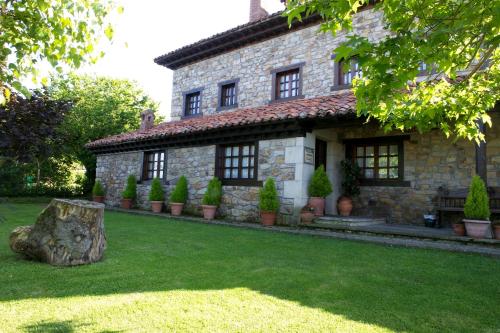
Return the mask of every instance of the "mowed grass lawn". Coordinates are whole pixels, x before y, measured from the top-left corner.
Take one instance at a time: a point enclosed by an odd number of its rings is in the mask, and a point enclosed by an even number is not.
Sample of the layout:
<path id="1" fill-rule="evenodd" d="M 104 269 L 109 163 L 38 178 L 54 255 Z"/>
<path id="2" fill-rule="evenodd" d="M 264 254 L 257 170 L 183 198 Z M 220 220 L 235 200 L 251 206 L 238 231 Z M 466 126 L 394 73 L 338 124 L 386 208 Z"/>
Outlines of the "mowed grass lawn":
<path id="1" fill-rule="evenodd" d="M 108 212 L 105 216 L 108 244 L 105 260 L 98 264 L 69 268 L 57 268 L 41 263 L 26 261 L 8 249 L 8 236 L 13 227 L 32 223 L 43 206 L 32 204 L 1 205 L 0 214 L 8 220 L 0 224 L 0 332 L 155 332 L 159 331 L 226 332 L 250 331 L 335 332 L 500 332 L 500 260 L 491 258 L 439 251 L 389 247 L 346 241 L 241 229 Z"/>

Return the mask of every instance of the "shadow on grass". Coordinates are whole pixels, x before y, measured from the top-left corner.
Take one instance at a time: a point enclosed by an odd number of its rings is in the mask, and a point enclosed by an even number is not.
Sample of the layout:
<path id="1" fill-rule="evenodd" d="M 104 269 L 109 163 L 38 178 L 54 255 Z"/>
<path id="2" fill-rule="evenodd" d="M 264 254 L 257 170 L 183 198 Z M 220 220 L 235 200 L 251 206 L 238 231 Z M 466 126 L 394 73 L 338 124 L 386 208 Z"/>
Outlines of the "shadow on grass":
<path id="1" fill-rule="evenodd" d="M 496 278 L 500 275 L 500 265 L 498 260 L 471 255 L 456 254 L 439 251 L 395 248 L 351 242 L 237 229 L 222 226 L 204 225 L 116 213 L 105 213 L 109 247 L 104 261 L 93 265 L 69 268 L 56 268 L 44 264 L 22 261 L 2 244 L 0 250 L 0 301 L 91 295 L 105 295 L 176 290 L 215 290 L 246 288 L 281 299 L 297 302 L 308 307 L 321 309 L 353 320 L 372 324 L 398 331 L 466 331 L 471 328 L 475 331 L 491 329 L 498 325 L 495 321 L 500 315 L 498 299 L 500 288 Z M 26 207 L 8 218 L 7 225 L 0 226 L 0 237 L 5 240 L 9 231 L 18 225 L 32 223 L 40 207 Z M 62 330 L 67 322 L 60 322 Z"/>
<path id="2" fill-rule="evenodd" d="M 76 324 L 72 321 L 44 321 L 25 326 L 22 328 L 24 332 L 29 333 L 71 333 L 76 331 L 74 330 L 85 325 L 83 324 Z"/>

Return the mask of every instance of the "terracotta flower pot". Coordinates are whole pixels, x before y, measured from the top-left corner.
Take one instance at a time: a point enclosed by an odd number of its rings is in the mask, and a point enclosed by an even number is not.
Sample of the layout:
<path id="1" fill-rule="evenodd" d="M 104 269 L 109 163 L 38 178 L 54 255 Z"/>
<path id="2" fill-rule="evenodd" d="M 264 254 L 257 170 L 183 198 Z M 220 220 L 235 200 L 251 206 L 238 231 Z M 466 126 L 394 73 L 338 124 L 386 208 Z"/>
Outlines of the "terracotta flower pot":
<path id="1" fill-rule="evenodd" d="M 185 203 L 170 203 L 171 211 L 171 215 L 175 216 L 179 216 L 181 215 L 184 204 Z"/>
<path id="2" fill-rule="evenodd" d="M 121 199 L 121 208 L 126 209 L 131 209 L 132 207 L 132 199 Z"/>
<path id="3" fill-rule="evenodd" d="M 495 239 L 500 240 L 500 224 L 496 224 L 493 226 L 494 234 Z"/>
<path id="4" fill-rule="evenodd" d="M 486 220 L 477 220 L 463 219 L 464 222 L 467 235 L 473 238 L 487 238 L 491 237 L 490 230 L 490 228 L 491 222 Z"/>
<path id="5" fill-rule="evenodd" d="M 93 201 L 99 203 L 104 203 L 105 197 L 103 196 L 93 196 Z"/>
<path id="6" fill-rule="evenodd" d="M 343 196 L 339 199 L 338 204 L 338 206 L 337 207 L 340 215 L 343 216 L 350 216 L 353 208 L 353 205 L 352 198 Z"/>
<path id="7" fill-rule="evenodd" d="M 261 211 L 261 221 L 262 225 L 267 226 L 273 226 L 276 220 L 276 212 L 269 212 Z"/>
<path id="8" fill-rule="evenodd" d="M 217 206 L 211 205 L 202 205 L 204 219 L 211 220 L 215 218 L 216 210 L 217 210 Z"/>
<path id="9" fill-rule="evenodd" d="M 309 200 L 309 205 L 315 208 L 314 213 L 315 216 L 324 216 L 325 202 L 325 198 L 319 197 L 311 197 Z"/>
<path id="10" fill-rule="evenodd" d="M 161 213 L 163 206 L 163 201 L 151 201 L 151 207 L 153 212 L 156 213 Z"/>
<path id="11" fill-rule="evenodd" d="M 452 226 L 454 233 L 458 236 L 465 236 L 465 227 L 463 223 L 453 223 Z"/>
<path id="12" fill-rule="evenodd" d="M 315 217 L 314 213 L 313 212 L 305 211 L 300 213 L 301 223 L 306 224 L 311 224 Z"/>

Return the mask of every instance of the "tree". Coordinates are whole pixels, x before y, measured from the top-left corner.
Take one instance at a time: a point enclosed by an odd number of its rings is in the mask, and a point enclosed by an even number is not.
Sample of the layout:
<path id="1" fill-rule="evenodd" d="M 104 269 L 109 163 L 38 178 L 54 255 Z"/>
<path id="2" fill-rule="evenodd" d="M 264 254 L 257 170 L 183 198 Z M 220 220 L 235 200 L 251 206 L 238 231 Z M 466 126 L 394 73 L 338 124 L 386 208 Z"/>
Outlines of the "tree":
<path id="1" fill-rule="evenodd" d="M 491 120 L 487 113 L 494 107 L 500 91 L 500 49 L 500 2 L 487 0 L 466 0 L 452 1 L 430 0 L 386 0 L 382 1 L 364 0 L 291 0 L 284 15 L 288 16 L 289 23 L 308 15 L 319 14 L 323 20 L 321 31 L 335 34 L 342 30 L 351 30 L 353 15 L 364 5 L 376 2 L 375 9 L 383 11 L 386 28 L 391 32 L 383 39 L 376 42 L 350 32 L 348 39 L 334 50 L 337 59 L 346 59 L 347 64 L 355 56 L 363 70 L 363 77 L 354 80 L 353 91 L 357 98 L 357 115 L 378 120 L 385 130 L 417 130 L 423 133 L 437 127 L 447 136 L 479 141 L 485 139 L 479 128 L 481 122 L 491 125 Z M 427 64 L 434 72 L 429 78 L 417 84 L 418 67 L 422 63 Z"/>
<path id="2" fill-rule="evenodd" d="M 36 79 L 38 75 L 37 65 L 42 61 L 46 61 L 59 72 L 66 66 L 77 68 L 83 63 L 96 61 L 103 54 L 96 54 L 96 46 L 104 34 L 108 39 L 112 39 L 113 31 L 108 19 L 115 6 L 112 0 L 35 0 L 4 0 L 0 5 L 0 100 L 10 96 L 10 89 L 14 89 L 25 94 L 30 94 L 20 81 L 25 75 L 30 74 Z M 119 6 L 118 11 L 123 11 Z"/>
<path id="3" fill-rule="evenodd" d="M 87 179 L 87 191 L 90 191 L 95 178 L 95 156 L 83 146 L 87 143 L 104 137 L 138 129 L 140 125 L 140 113 L 145 109 L 157 109 L 157 104 L 138 87 L 136 83 L 122 79 L 116 79 L 86 75 L 69 74 L 69 75 L 51 78 L 51 84 L 47 89 L 52 99 L 69 102 L 73 105 L 61 125 L 61 130 L 67 138 L 65 145 L 67 156 L 79 162 L 85 166 Z M 157 122 L 161 120 L 158 116 Z"/>
<path id="4" fill-rule="evenodd" d="M 50 156 L 54 156 L 64 141 L 63 134 L 57 129 L 61 124 L 70 106 L 68 102 L 51 100 L 45 91 L 35 91 L 28 99 L 18 95 L 14 95 L 10 98 L 8 103 L 0 107 L 0 156 L 9 158 L 17 162 L 28 163 L 34 163 L 36 166 L 36 176 L 37 184 L 40 182 L 42 163 L 46 162 Z"/>

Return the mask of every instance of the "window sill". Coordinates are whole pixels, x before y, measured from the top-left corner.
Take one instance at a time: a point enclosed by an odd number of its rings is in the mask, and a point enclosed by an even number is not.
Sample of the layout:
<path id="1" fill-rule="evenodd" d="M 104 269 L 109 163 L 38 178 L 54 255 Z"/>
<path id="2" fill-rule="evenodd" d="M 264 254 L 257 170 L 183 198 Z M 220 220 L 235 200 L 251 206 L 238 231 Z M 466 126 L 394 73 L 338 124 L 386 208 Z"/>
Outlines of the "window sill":
<path id="1" fill-rule="evenodd" d="M 352 87 L 352 85 L 348 84 L 350 85 L 337 85 L 331 86 L 330 90 L 333 91 L 338 91 L 342 90 L 351 89 Z"/>
<path id="2" fill-rule="evenodd" d="M 388 180 L 376 179 L 363 179 L 361 180 L 360 181 L 360 186 L 373 186 L 394 187 L 408 187 L 412 186 L 410 181 L 398 180 L 399 179 L 392 180 L 386 179 Z"/>
<path id="3" fill-rule="evenodd" d="M 238 104 L 236 102 L 236 104 L 229 106 L 218 106 L 216 109 L 217 113 L 218 112 L 234 109 L 238 108 Z"/>
<path id="4" fill-rule="evenodd" d="M 257 187 L 261 187 L 263 183 L 264 182 L 252 179 L 223 179 L 222 181 L 222 185 L 225 186 L 238 186 Z"/>
<path id="5" fill-rule="evenodd" d="M 292 100 L 303 99 L 305 98 L 305 95 L 299 95 L 297 96 L 296 96 L 285 98 L 274 99 L 269 102 L 269 104 L 273 104 L 278 103 L 290 101 Z"/>

